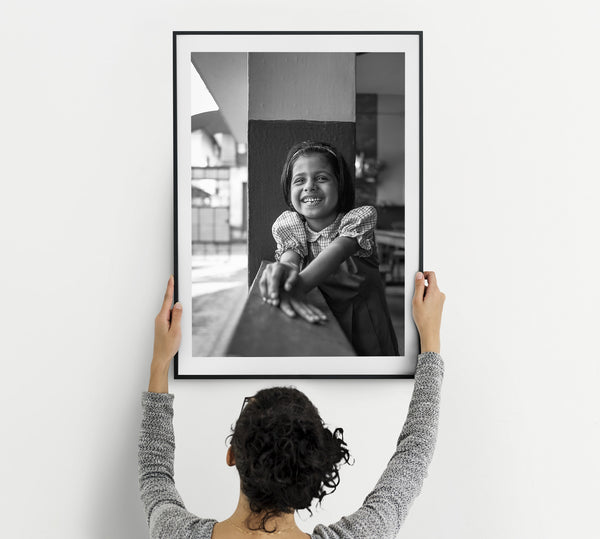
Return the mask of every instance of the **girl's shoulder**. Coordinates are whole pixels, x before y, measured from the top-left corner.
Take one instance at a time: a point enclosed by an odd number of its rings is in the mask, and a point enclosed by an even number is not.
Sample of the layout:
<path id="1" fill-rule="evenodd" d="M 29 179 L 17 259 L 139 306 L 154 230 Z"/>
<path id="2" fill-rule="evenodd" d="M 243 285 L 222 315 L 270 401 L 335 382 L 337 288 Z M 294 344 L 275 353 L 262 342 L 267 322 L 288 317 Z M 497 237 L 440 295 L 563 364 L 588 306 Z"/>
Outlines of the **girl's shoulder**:
<path id="1" fill-rule="evenodd" d="M 294 237 L 304 238 L 306 233 L 303 219 L 301 217 L 297 212 L 287 210 L 280 214 L 272 225 L 272 232 L 276 239 L 280 237 L 296 236 Z"/>
<path id="2" fill-rule="evenodd" d="M 346 213 L 342 218 L 338 232 L 339 236 L 354 238 L 357 242 L 360 248 L 356 254 L 360 257 L 370 257 L 375 251 L 375 244 L 374 240 L 375 234 L 375 228 L 377 221 L 377 212 L 375 208 L 371 206 L 363 206 L 353 209 Z"/>
<path id="3" fill-rule="evenodd" d="M 273 228 L 292 227 L 300 226 L 304 227 L 304 221 L 298 213 L 294 211 L 286 210 L 279 215 L 273 224 Z"/>
<path id="4" fill-rule="evenodd" d="M 369 229 L 374 229 L 377 222 L 377 211 L 375 207 L 371 206 L 361 206 L 350 210 L 345 214 L 344 214 L 340 223 L 340 228 L 351 226 L 360 226 Z"/>

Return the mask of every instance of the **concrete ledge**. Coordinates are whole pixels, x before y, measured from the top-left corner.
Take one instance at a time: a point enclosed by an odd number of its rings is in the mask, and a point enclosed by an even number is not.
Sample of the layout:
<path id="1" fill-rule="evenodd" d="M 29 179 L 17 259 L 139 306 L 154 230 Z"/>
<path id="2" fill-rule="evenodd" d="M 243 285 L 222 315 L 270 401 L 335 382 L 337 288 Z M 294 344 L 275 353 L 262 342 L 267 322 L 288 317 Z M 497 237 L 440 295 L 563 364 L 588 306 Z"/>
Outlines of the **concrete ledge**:
<path id="1" fill-rule="evenodd" d="M 329 321 L 324 324 L 311 324 L 299 318 L 290 318 L 280 310 L 263 302 L 260 293 L 258 283 L 267 262 L 263 260 L 250 289 L 245 305 L 226 352 L 226 356 L 268 357 L 311 356 L 355 356 L 356 354 L 318 289 L 314 289 L 308 296 L 311 302 L 326 313 Z"/>

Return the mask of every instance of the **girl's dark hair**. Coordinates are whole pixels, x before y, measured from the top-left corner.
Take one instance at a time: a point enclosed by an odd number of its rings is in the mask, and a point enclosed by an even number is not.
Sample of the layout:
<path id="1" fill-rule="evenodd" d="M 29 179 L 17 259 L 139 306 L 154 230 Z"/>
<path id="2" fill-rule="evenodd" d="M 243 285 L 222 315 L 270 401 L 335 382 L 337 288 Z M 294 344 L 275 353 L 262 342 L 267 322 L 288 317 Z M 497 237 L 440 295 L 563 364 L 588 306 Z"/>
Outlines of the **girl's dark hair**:
<path id="1" fill-rule="evenodd" d="M 301 391 L 288 387 L 275 387 L 260 391 L 248 402 L 232 430 L 231 443 L 236 464 L 241 480 L 241 489 L 249 501 L 251 511 L 258 514 L 265 513 L 257 529 L 268 531 L 265 526 L 270 518 L 302 509 L 309 509 L 315 497 L 320 504 L 325 495 L 335 491 L 339 483 L 339 468 L 342 463 L 348 463 L 350 456 L 343 438 L 343 430 L 338 428 L 332 431 L 325 427 L 317 409 Z"/>
<path id="2" fill-rule="evenodd" d="M 295 211 L 291 202 L 290 194 L 293 165 L 299 157 L 309 154 L 318 153 L 324 155 L 331 166 L 338 183 L 338 206 L 337 210 L 341 212 L 346 212 L 350 210 L 354 207 L 354 189 L 353 180 L 348 165 L 340 152 L 332 145 L 325 142 L 311 141 L 305 141 L 297 144 L 290 148 L 286 158 L 281 177 L 281 186 L 284 199 L 289 208 Z"/>

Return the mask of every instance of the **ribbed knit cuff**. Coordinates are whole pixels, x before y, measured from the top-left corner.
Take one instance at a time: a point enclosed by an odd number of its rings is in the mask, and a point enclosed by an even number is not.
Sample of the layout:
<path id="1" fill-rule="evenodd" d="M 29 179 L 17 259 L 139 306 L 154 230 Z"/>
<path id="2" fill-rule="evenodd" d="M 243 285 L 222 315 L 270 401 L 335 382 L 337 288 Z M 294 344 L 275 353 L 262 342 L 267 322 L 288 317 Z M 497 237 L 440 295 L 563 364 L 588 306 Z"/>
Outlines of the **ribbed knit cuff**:
<path id="1" fill-rule="evenodd" d="M 444 363 L 442 358 L 440 354 L 433 352 L 426 352 L 418 355 L 417 362 L 418 366 L 424 366 L 432 367 L 436 368 L 440 370 L 443 375 L 444 371 Z"/>
<path id="2" fill-rule="evenodd" d="M 165 404 L 172 405 L 174 398 L 174 394 L 166 393 L 157 393 L 145 391 L 142 394 L 142 404 L 145 405 L 147 404 L 150 405 L 156 404 L 163 405 Z"/>

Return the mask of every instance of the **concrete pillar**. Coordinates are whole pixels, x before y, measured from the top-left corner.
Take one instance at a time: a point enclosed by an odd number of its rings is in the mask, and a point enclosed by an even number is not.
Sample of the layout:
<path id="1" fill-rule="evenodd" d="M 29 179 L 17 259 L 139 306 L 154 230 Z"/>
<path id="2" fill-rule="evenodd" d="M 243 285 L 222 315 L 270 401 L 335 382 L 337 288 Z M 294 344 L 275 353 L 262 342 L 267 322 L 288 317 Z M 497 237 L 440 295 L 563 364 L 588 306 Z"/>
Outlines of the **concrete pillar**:
<path id="1" fill-rule="evenodd" d="M 271 233 L 271 225 L 280 213 L 287 209 L 281 193 L 280 178 L 285 158 L 290 147 L 298 142 L 311 139 L 329 142 L 340 150 L 348 162 L 350 169 L 354 171 L 355 147 L 355 53 L 250 53 L 248 60 L 249 92 L 248 158 L 249 282 L 253 280 L 262 259 L 273 260 L 275 245 Z"/>

